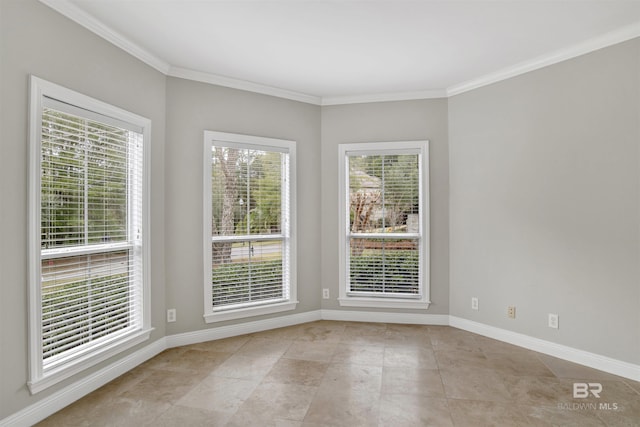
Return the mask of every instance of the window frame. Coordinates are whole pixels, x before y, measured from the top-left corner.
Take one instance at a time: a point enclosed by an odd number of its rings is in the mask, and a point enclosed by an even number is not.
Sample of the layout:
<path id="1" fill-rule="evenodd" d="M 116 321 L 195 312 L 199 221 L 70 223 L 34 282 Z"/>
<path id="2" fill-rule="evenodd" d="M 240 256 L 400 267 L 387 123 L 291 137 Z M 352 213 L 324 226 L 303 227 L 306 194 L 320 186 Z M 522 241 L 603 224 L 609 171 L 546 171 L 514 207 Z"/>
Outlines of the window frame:
<path id="1" fill-rule="evenodd" d="M 146 118 L 45 80 L 30 75 L 29 118 L 28 221 L 28 270 L 29 284 L 28 288 L 29 334 L 29 379 L 27 384 L 31 394 L 35 394 L 67 378 L 149 339 L 152 329 L 150 311 L 150 282 L 149 205 L 150 183 L 149 176 L 151 121 Z M 140 322 L 137 328 L 97 342 L 60 359 L 45 370 L 42 349 L 42 259 L 52 255 L 54 251 L 41 249 L 41 163 L 43 111 L 47 97 L 55 102 L 70 105 L 72 109 L 83 112 L 82 117 L 92 120 L 102 116 L 108 120 L 103 123 L 117 122 L 125 123 L 140 130 L 143 137 L 142 159 L 141 200 L 134 200 L 140 204 L 141 236 L 133 249 L 129 244 L 112 244 L 96 245 L 95 250 L 102 246 L 108 253 L 121 245 L 131 251 L 141 264 L 141 276 L 139 280 L 130 282 L 141 294 L 140 304 L 135 309 Z M 131 211 L 133 198 L 127 195 L 127 209 Z M 92 249 L 83 248 L 79 252 L 85 252 Z M 59 253 L 65 252 L 66 248 L 60 248 Z M 70 254 L 76 253 L 71 249 Z"/>
<path id="2" fill-rule="evenodd" d="M 297 251 L 296 214 L 296 141 L 206 130 L 204 134 L 203 171 L 203 231 L 204 319 L 206 323 L 210 323 L 293 310 L 297 307 L 297 280 L 296 255 Z M 213 308 L 212 271 L 212 243 L 215 236 L 211 233 L 212 213 L 212 194 L 211 179 L 212 167 L 211 156 L 212 148 L 217 143 L 223 146 L 246 149 L 270 150 L 288 153 L 289 160 L 288 181 L 288 194 L 289 204 L 288 221 L 283 221 L 282 228 L 283 256 L 288 262 L 288 297 L 279 302 L 267 302 L 253 306 L 237 307 L 222 307 L 217 309 Z M 254 235 L 259 240 L 269 240 L 269 235 Z"/>
<path id="3" fill-rule="evenodd" d="M 430 261 L 429 176 L 429 140 L 417 140 L 415 141 L 378 142 L 348 143 L 339 144 L 338 149 L 339 160 L 338 165 L 338 187 L 339 201 L 338 205 L 339 223 L 339 294 L 338 301 L 341 306 L 354 307 L 417 309 L 428 309 L 430 302 Z M 349 292 L 349 264 L 350 250 L 349 245 L 350 225 L 349 217 L 350 213 L 349 167 L 347 159 L 348 155 L 383 155 L 406 154 L 411 153 L 418 154 L 419 173 L 420 177 L 419 206 L 419 254 L 420 258 L 419 269 L 419 276 L 420 294 L 403 297 L 396 295 L 359 295 Z"/>

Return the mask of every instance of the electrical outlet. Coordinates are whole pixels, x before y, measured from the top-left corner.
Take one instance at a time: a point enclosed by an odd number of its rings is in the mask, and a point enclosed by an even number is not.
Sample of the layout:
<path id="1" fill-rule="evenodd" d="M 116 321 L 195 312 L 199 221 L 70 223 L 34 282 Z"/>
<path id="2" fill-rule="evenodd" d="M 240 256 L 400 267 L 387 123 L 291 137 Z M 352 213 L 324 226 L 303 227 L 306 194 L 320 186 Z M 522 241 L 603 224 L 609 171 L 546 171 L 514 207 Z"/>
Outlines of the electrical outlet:
<path id="1" fill-rule="evenodd" d="M 516 307 L 514 306 L 509 306 L 507 312 L 509 318 L 515 319 L 516 315 Z"/>
<path id="2" fill-rule="evenodd" d="M 176 309 L 168 309 L 167 312 L 167 322 L 176 322 Z"/>
<path id="3" fill-rule="evenodd" d="M 558 329 L 559 327 L 559 317 L 557 314 L 553 314 L 549 313 L 548 316 L 548 326 L 551 328 Z"/>
<path id="4" fill-rule="evenodd" d="M 328 288 L 323 288 L 322 293 L 322 298 L 325 299 L 329 299 L 330 297 L 330 293 Z"/>
<path id="5" fill-rule="evenodd" d="M 479 310 L 479 302 L 477 297 L 472 297 L 471 300 L 471 306 L 472 310 Z"/>

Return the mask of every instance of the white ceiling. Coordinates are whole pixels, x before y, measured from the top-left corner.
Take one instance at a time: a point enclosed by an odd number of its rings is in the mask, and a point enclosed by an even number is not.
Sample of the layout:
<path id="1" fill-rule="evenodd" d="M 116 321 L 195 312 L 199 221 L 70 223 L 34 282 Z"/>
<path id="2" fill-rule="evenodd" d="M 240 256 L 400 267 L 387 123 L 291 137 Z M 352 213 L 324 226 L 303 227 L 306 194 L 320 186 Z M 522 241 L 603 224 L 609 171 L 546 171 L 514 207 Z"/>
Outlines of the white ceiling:
<path id="1" fill-rule="evenodd" d="M 315 1 L 115 0 L 40 0 L 123 48 L 166 74 L 251 90 L 319 104 L 447 96 L 518 74 L 640 35 L 640 1 L 600 0 L 527 1 L 523 0 L 499 1 Z"/>

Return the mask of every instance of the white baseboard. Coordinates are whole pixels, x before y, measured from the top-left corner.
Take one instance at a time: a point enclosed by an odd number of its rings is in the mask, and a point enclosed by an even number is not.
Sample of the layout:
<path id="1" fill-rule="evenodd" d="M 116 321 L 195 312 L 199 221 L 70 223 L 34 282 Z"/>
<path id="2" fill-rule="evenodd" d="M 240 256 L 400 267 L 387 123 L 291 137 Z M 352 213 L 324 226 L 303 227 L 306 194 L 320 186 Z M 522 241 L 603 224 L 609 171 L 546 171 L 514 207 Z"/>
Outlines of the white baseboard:
<path id="1" fill-rule="evenodd" d="M 166 338 L 167 348 L 193 344 L 230 337 L 273 329 L 320 320 L 321 320 L 321 310 L 315 310 L 301 313 L 276 317 L 268 319 L 218 327 L 197 331 L 168 336 Z"/>
<path id="2" fill-rule="evenodd" d="M 163 351 L 166 347 L 165 338 L 161 338 L 135 352 L 84 378 L 50 395 L 6 418 L 0 420 L 0 427 L 28 427 L 44 419 L 93 391 L 113 380 Z"/>
<path id="3" fill-rule="evenodd" d="M 224 338 L 320 320 L 330 320 L 434 325 L 448 325 L 580 364 L 640 382 L 640 366 L 521 334 L 450 315 L 333 310 L 323 309 L 262 320 L 212 328 L 198 331 L 166 336 L 96 372 L 78 381 L 0 421 L 0 427 L 14 427 L 31 426 L 137 366 L 168 348 Z"/>
<path id="4" fill-rule="evenodd" d="M 551 342 L 515 332 L 472 321 L 454 316 L 449 316 L 449 324 L 454 327 L 515 345 L 552 356 L 599 370 L 637 381 L 640 381 L 640 366 L 601 355 Z"/>
<path id="5" fill-rule="evenodd" d="M 447 315 L 412 313 L 378 312 L 339 310 L 326 310 L 321 310 L 322 319 L 329 320 L 388 323 L 411 324 L 436 325 L 449 325 L 449 316 Z"/>

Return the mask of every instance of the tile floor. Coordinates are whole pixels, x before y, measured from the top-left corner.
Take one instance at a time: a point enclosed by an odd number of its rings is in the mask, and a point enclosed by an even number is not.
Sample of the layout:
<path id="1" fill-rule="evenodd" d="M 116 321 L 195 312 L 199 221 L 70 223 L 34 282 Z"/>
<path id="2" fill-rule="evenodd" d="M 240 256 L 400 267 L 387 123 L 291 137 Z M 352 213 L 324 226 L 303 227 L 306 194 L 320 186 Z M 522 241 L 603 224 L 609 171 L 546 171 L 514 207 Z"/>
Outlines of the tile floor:
<path id="1" fill-rule="evenodd" d="M 164 352 L 43 421 L 38 426 L 287 426 L 393 426 L 640 426 L 640 383 L 564 361 L 450 327 L 319 321 L 280 329 L 170 349 Z M 573 382 L 597 382 L 603 385 L 600 398 L 573 399 Z"/>

